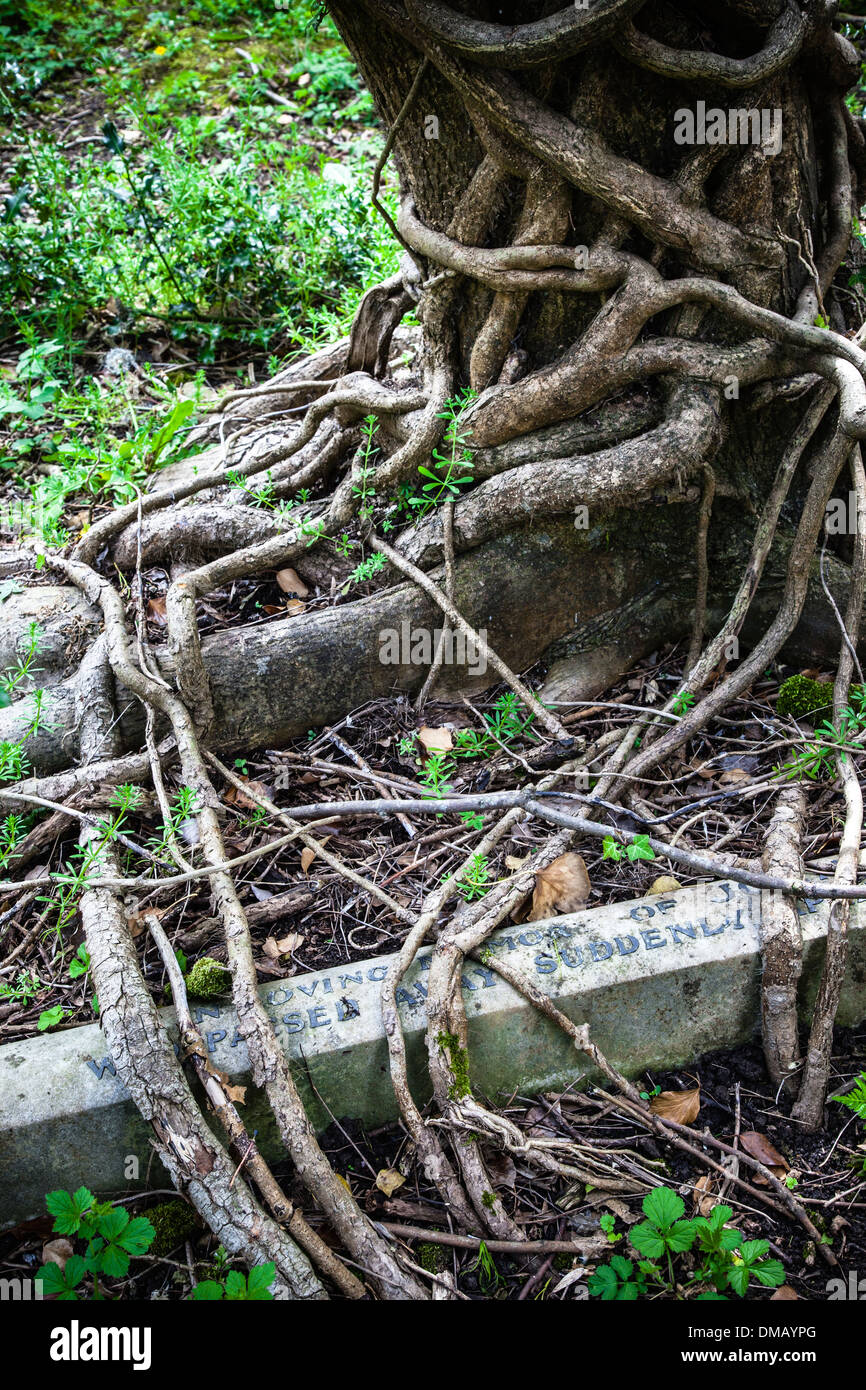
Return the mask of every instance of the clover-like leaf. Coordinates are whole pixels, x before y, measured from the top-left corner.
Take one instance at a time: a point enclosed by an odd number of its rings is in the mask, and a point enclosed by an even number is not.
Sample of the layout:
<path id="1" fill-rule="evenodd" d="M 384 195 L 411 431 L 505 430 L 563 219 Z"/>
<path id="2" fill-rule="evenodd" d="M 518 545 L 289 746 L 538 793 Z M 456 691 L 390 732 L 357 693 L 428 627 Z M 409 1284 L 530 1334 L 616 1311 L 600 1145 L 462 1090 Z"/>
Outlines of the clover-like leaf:
<path id="1" fill-rule="evenodd" d="M 53 1229 L 57 1233 L 69 1235 L 77 1233 L 81 1224 L 82 1218 L 94 1202 L 94 1196 L 87 1188 L 82 1186 L 74 1194 L 60 1189 L 47 1194 L 45 1199 L 47 1209 L 55 1218 Z"/>

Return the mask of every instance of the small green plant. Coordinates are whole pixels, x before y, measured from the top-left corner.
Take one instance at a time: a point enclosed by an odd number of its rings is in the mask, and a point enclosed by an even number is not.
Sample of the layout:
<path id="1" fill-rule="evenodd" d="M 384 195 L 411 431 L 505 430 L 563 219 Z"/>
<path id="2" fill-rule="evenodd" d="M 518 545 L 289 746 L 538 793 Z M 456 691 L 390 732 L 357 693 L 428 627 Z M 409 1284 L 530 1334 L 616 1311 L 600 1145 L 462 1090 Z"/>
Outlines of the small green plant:
<path id="1" fill-rule="evenodd" d="M 181 786 L 169 806 L 170 818 L 168 823 L 163 823 L 162 833 L 148 838 L 147 846 L 151 853 L 162 862 L 168 862 L 170 848 L 179 838 L 183 838 L 186 829 L 193 821 L 200 808 L 198 794 L 189 786 Z"/>
<path id="2" fill-rule="evenodd" d="M 11 1003 L 28 1005 L 45 987 L 33 971 L 29 969 L 21 969 L 13 982 L 0 981 L 0 1000 Z"/>
<path id="3" fill-rule="evenodd" d="M 43 1264 L 36 1276 L 41 1285 L 43 1295 L 53 1295 L 60 1301 L 78 1300 L 89 1286 L 84 1281 L 91 1280 L 92 1298 L 101 1299 L 100 1276 L 121 1277 L 128 1274 L 130 1259 L 147 1254 L 156 1233 L 146 1217 L 131 1218 L 123 1208 L 109 1203 L 99 1203 L 85 1186 L 73 1193 L 59 1189 L 48 1193 L 45 1200 L 48 1211 L 54 1217 L 53 1232 L 86 1242 L 85 1253 L 69 1255 L 63 1270 L 55 1263 Z"/>
<path id="4" fill-rule="evenodd" d="M 419 774 L 419 780 L 430 792 L 433 797 L 440 798 L 448 794 L 452 789 L 447 779 L 454 773 L 455 767 L 453 760 L 449 758 L 444 751 L 430 752 L 422 771 Z"/>
<path id="5" fill-rule="evenodd" d="M 490 881 L 490 870 L 487 857 L 479 852 L 472 856 L 457 885 L 457 892 L 468 902 L 485 896 L 491 886 Z"/>
<path id="6" fill-rule="evenodd" d="M 50 897 L 41 897 L 37 900 L 57 907 L 57 928 L 64 926 L 74 914 L 78 897 L 94 870 L 98 870 L 103 852 L 108 844 L 115 841 L 131 812 L 139 806 L 143 795 L 142 788 L 128 784 L 121 784 L 115 789 L 111 804 L 115 812 L 110 820 L 99 820 L 94 827 L 96 833 L 86 846 L 79 846 L 71 856 L 69 870 L 53 875 L 56 892 Z"/>
<path id="7" fill-rule="evenodd" d="M 464 415 L 477 396 L 477 392 L 467 389 L 451 397 L 438 417 L 447 421 L 443 441 L 447 452 L 433 451 L 432 460 L 438 466 L 435 470 L 419 464 L 418 473 L 426 481 L 421 484 L 421 495 L 413 494 L 410 487 L 401 489 L 399 494 L 401 506 L 407 509 L 417 521 L 448 499 L 458 497 L 461 488 L 474 482 L 471 465 L 472 452 L 467 435 L 461 424 Z"/>
<path id="8" fill-rule="evenodd" d="M 599 1219 L 599 1225 L 609 1243 L 613 1244 L 618 1242 L 623 1238 L 622 1235 L 615 1232 L 615 1219 L 613 1215 L 609 1213 L 603 1213 Z"/>
<path id="9" fill-rule="evenodd" d="M 773 772 L 787 780 L 795 780 L 804 777 L 813 781 L 822 776 L 831 778 L 835 777 L 837 759 L 842 754 L 859 754 L 864 752 L 862 737 L 866 730 L 866 705 L 861 687 L 857 687 L 853 702 L 840 710 L 839 725 L 825 719 L 816 727 L 814 740 L 805 741 L 784 764 L 777 764 Z"/>
<path id="10" fill-rule="evenodd" d="M 642 1204 L 645 1220 L 629 1229 L 627 1240 L 639 1257 L 637 1262 L 615 1254 L 607 1264 L 599 1267 L 588 1281 L 589 1293 L 606 1301 L 630 1301 L 652 1294 L 664 1293 L 677 1299 L 726 1300 L 725 1289 L 743 1297 L 751 1282 L 775 1288 L 784 1282 L 785 1272 L 780 1260 L 768 1259 L 769 1241 L 744 1239 L 740 1231 L 728 1225 L 733 1215 L 731 1207 L 716 1205 L 708 1217 L 684 1218 L 685 1206 L 680 1196 L 669 1188 L 659 1187 L 647 1194 Z M 688 1263 L 680 1257 L 690 1255 Z"/>
<path id="11" fill-rule="evenodd" d="M 375 491 L 371 481 L 374 471 L 373 461 L 379 450 L 374 442 L 379 426 L 378 418 L 374 414 L 370 414 L 362 421 L 361 442 L 357 460 L 356 479 L 352 488 L 352 495 L 358 499 L 358 514 L 362 520 L 368 520 L 373 511 Z"/>
<path id="12" fill-rule="evenodd" d="M 866 1129 L 866 1072 L 862 1072 L 856 1079 L 854 1086 L 846 1094 L 836 1097 L 839 1102 L 854 1112 Z M 860 1161 L 862 1172 L 866 1175 L 866 1153 Z M 860 1145 L 861 1150 L 866 1146 Z"/>
<path id="13" fill-rule="evenodd" d="M 605 836 L 602 841 L 603 849 L 602 858 L 620 861 L 627 858 L 632 861 L 639 860 L 651 860 L 655 858 L 655 854 L 651 846 L 647 834 L 634 836 L 631 842 L 624 846 L 620 846 L 612 836 Z"/>
<path id="14" fill-rule="evenodd" d="M 37 1030 L 42 1032 L 56 1026 L 69 1016 L 69 1011 L 65 1009 L 60 1005 L 56 1005 L 41 1012 L 37 1024 Z"/>
<path id="15" fill-rule="evenodd" d="M 360 563 L 350 575 L 342 593 L 347 593 L 349 585 L 366 582 L 371 579 L 384 568 L 387 563 L 387 557 L 380 552 L 375 552 Z"/>
<path id="16" fill-rule="evenodd" d="M 696 698 L 694 694 L 688 691 L 683 690 L 677 694 L 671 707 L 671 713 L 679 717 L 686 713 L 695 703 Z"/>
<path id="17" fill-rule="evenodd" d="M 69 977 L 73 980 L 87 974 L 91 965 L 90 957 L 86 945 L 82 943 L 78 948 L 75 955 L 70 963 L 69 970 Z"/>
<path id="18" fill-rule="evenodd" d="M 531 712 L 524 714 L 519 698 L 514 692 L 508 691 L 498 697 L 491 711 L 481 714 L 485 727 L 483 734 L 471 729 L 460 729 L 455 736 L 455 756 L 465 758 L 488 757 L 500 750 L 501 746 L 508 747 L 516 741 L 529 735 L 536 716 Z"/>
<path id="19" fill-rule="evenodd" d="M 477 1271 L 478 1282 L 481 1292 L 486 1294 L 495 1289 L 502 1282 L 502 1277 L 485 1242 L 481 1240 L 479 1244 L 478 1256 L 475 1263 L 471 1267 L 473 1272 Z"/>
<path id="20" fill-rule="evenodd" d="M 269 1262 L 252 1268 L 246 1277 L 241 1271 L 231 1270 L 227 1272 L 224 1279 L 200 1281 L 196 1286 L 192 1296 L 194 1301 L 272 1301 L 273 1297 L 270 1288 L 274 1281 L 276 1273 L 274 1262 Z"/>

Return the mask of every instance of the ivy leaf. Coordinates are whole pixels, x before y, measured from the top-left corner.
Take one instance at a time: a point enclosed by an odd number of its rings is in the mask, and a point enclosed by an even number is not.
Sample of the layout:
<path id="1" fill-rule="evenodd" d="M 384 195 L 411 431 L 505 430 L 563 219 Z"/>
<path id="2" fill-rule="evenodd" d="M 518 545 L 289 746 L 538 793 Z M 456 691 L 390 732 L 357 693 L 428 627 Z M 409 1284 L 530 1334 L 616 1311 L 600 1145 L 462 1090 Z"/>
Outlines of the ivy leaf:
<path id="1" fill-rule="evenodd" d="M 635 836 L 634 840 L 627 846 L 626 853 L 628 857 L 631 861 L 642 859 L 655 859 L 655 854 L 649 843 L 648 835 L 644 834 Z"/>

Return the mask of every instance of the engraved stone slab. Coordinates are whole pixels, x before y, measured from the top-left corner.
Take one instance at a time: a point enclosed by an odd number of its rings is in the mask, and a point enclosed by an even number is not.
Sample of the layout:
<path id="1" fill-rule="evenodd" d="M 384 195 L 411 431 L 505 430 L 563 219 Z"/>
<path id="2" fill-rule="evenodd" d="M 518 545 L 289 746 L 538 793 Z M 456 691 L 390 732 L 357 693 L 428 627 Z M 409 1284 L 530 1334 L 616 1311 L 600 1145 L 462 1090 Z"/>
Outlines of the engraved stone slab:
<path id="1" fill-rule="evenodd" d="M 621 903 L 532 924 L 501 929 L 490 939 L 490 948 L 533 979 L 576 1021 L 589 1021 L 596 1043 L 627 1075 L 687 1063 L 709 1050 L 737 1045 L 755 1035 L 759 1020 L 761 892 L 730 882 L 715 882 L 669 894 Z M 104 1193 L 165 1184 L 165 1176 L 153 1154 L 148 1132 L 117 1076 L 99 1027 L 93 1024 L 0 1047 L 0 1228 L 43 1213 L 45 1191 L 86 1185 Z M 383 956 L 262 986 L 261 992 L 316 1128 L 325 1128 L 333 1117 L 351 1116 L 372 1127 L 396 1117 L 378 996 L 391 957 Z M 467 961 L 462 980 L 470 1031 L 470 1066 L 475 1090 L 491 1099 L 567 1086 L 590 1074 L 586 1060 L 562 1033 L 486 966 Z M 417 959 L 398 992 L 414 1095 L 422 1102 L 429 1096 L 424 1047 L 427 949 Z M 249 1075 L 248 1055 L 229 999 L 201 1005 L 193 1011 L 214 1062 L 236 1079 Z M 866 1017 L 866 904 L 852 904 L 848 971 L 838 1021 L 849 1025 Z M 808 1017 L 821 969 L 830 903 L 822 899 L 800 903 L 805 950 L 800 1007 Z M 279 1156 L 281 1147 L 263 1097 L 249 1089 L 243 1118 L 268 1156 Z M 170 1036 L 174 1035 L 172 1010 L 160 1011 Z"/>

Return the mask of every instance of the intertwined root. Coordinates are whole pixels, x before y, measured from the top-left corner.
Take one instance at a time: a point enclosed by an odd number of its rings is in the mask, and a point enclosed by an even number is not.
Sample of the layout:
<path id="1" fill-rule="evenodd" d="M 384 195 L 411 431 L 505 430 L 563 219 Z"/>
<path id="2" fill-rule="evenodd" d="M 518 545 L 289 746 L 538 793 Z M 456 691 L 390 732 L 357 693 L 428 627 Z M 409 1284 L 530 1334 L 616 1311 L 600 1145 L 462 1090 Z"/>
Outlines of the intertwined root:
<path id="1" fill-rule="evenodd" d="M 365 296 L 351 338 L 257 389 L 228 396 L 199 437 L 211 441 L 193 472 L 97 520 L 67 558 L 47 555 L 47 573 L 77 587 L 101 613 L 104 630 L 74 679 L 56 692 L 54 733 L 33 740 L 37 777 L 0 795 L 63 802 L 92 780 L 152 780 L 162 802 L 162 761 L 174 757 L 197 796 L 200 844 L 226 943 L 236 1005 L 258 1084 L 265 1088 L 288 1154 L 357 1268 L 381 1298 L 427 1298 L 418 1275 L 360 1210 L 321 1152 L 257 989 L 248 924 L 233 881 L 219 823 L 218 777 L 237 781 L 208 748 L 232 742 L 214 652 L 199 637 L 198 604 L 223 585 L 297 562 L 315 570 L 328 543 L 348 529 L 452 626 L 483 643 L 455 595 L 480 548 L 585 507 L 598 517 L 701 478 L 697 547 L 698 605 L 683 692 L 704 697 L 678 721 L 633 726 L 603 764 L 594 801 L 639 804 L 628 791 L 746 689 L 779 651 L 799 620 L 827 502 L 847 464 L 858 500 L 859 534 L 834 705 L 841 710 L 852 672 L 866 562 L 866 489 L 857 441 L 866 435 L 866 355 L 847 329 L 834 279 L 847 252 L 865 143 L 842 95 L 860 65 L 821 4 L 735 3 L 760 38 L 747 58 L 659 40 L 644 29 L 639 0 L 607 0 L 516 25 L 491 25 L 431 0 L 334 0 L 333 11 L 392 121 L 375 184 L 392 149 L 401 162 L 401 207 L 394 230 L 407 252 L 403 273 Z M 548 1171 L 593 1178 L 574 1149 L 528 1144 L 466 1091 L 468 1037 L 460 987 L 461 966 L 532 887 L 526 873 L 442 919 L 473 856 L 413 914 L 348 868 L 269 801 L 261 807 L 391 910 L 410 930 L 382 989 L 383 1018 L 397 1100 L 424 1169 L 464 1231 L 520 1243 L 523 1232 L 497 1198 L 479 1146 L 464 1139 L 468 1127 Z M 205 1128 L 181 1070 L 160 1036 L 119 897 L 123 882 L 107 849 L 81 906 L 105 1031 L 120 1074 L 152 1126 L 161 1158 L 226 1246 L 249 1262 L 274 1258 L 285 1296 L 322 1297 L 322 1275 L 351 1297 L 362 1285 L 290 1210 L 259 1158 L 248 1168 L 270 1217 L 245 1181 L 229 1182 L 233 1160 Z M 794 382 L 806 397 L 756 526 L 749 563 L 722 629 L 703 647 L 708 578 L 707 546 L 725 444 L 741 389 L 760 384 L 767 402 Z M 745 107 L 781 111 L 788 134 L 784 155 L 771 145 L 695 146 L 666 178 L 616 151 L 602 130 L 613 53 L 661 99 L 684 82 L 742 94 Z M 446 404 L 467 381 L 476 394 L 463 418 L 482 481 L 388 543 L 378 533 L 383 499 L 416 477 L 442 439 Z M 747 659 L 719 679 L 754 597 L 796 474 L 808 453 L 811 479 L 790 552 L 779 613 Z M 426 1122 L 409 1090 L 395 991 L 420 946 L 435 932 L 428 1000 L 428 1059 L 441 1124 Z M 846 897 L 833 914 L 827 963 L 798 1111 L 813 1126 L 821 1116 L 834 1015 L 845 961 Z M 532 872 L 560 854 L 576 833 L 605 834 L 607 825 L 564 815 L 520 793 L 473 852 L 487 853 L 516 820 L 531 813 L 563 826 L 539 853 Z M 161 664 L 147 648 L 140 608 L 141 567 L 174 566 L 166 601 L 167 651 Z M 839 756 L 847 819 L 836 879 L 840 893 L 854 893 L 863 801 L 850 762 Z M 620 1089 L 624 1101 L 647 1120 L 640 1098 L 580 1030 L 524 981 L 510 977 Z M 785 1016 L 768 1041 L 778 1073 L 791 1063 L 793 950 L 770 971 Z M 568 733 L 489 643 L 484 655 L 555 741 Z M 464 123 L 465 149 L 441 151 L 417 133 L 436 100 Z M 272 503 L 307 490 L 314 496 L 301 521 L 246 506 L 243 493 L 267 476 Z M 124 753 L 115 718 L 122 691 L 146 711 L 145 752 Z M 414 304 L 422 325 L 422 345 L 410 369 L 389 371 L 395 346 L 409 343 L 399 321 Z M 768 852 L 766 881 L 795 890 L 795 843 Z M 797 162 L 817 133 L 820 217 L 804 214 L 814 173 Z M 527 349 L 546 313 L 558 346 L 534 362 Z M 59 772 L 65 733 L 79 728 L 81 768 Z M 105 559 L 136 578 L 131 616 Z M 217 1108 L 236 1151 L 244 1128 L 223 1096 Z M 362 421 L 374 417 L 381 447 L 370 467 Z M 338 606 L 328 621 L 362 622 L 367 605 Z M 27 725 L 25 702 L 2 715 L 12 737 Z M 576 766 L 565 761 L 536 791 L 556 789 Z M 810 1228 L 805 1212 L 775 1183 L 776 1200 Z M 729 873 L 723 861 L 685 856 L 693 867 Z M 447 159 L 463 180 L 442 194 Z M 256 634 L 235 634 L 248 659 Z M 190 867 L 174 845 L 181 882 Z"/>

